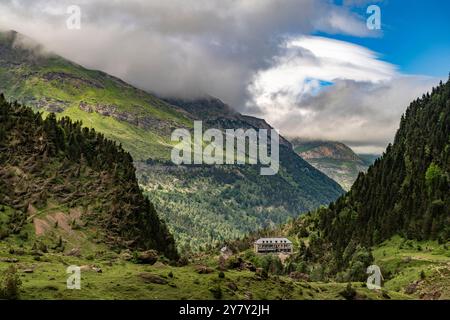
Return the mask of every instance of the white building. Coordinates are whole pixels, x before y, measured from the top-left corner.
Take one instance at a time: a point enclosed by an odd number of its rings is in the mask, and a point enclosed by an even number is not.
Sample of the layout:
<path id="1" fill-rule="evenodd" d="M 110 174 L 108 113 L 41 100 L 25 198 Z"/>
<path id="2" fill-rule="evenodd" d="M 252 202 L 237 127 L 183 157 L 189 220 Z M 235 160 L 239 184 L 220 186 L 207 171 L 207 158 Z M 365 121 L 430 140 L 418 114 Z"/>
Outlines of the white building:
<path id="1" fill-rule="evenodd" d="M 256 253 L 292 253 L 293 251 L 293 245 L 291 241 L 286 238 L 259 238 L 254 244 L 254 248 Z"/>

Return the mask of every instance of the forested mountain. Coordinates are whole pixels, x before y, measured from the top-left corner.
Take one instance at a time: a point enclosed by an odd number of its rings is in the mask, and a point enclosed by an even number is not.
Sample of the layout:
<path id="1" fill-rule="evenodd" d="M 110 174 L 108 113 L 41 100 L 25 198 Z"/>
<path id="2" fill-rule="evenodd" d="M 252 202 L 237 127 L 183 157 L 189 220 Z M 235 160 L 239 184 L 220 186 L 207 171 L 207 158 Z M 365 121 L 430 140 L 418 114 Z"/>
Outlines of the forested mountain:
<path id="1" fill-rule="evenodd" d="M 333 141 L 307 140 L 296 138 L 290 140 L 293 146 L 294 151 L 316 168 L 340 184 L 345 190 L 349 190 L 360 172 L 365 172 L 377 157 L 375 156 L 367 156 L 363 158 L 353 152 L 351 148 L 342 143 Z"/>
<path id="2" fill-rule="evenodd" d="M 450 240 L 450 80 L 445 84 L 441 84 L 423 97 L 412 102 L 401 119 L 400 126 L 393 143 L 385 152 L 369 169 L 367 173 L 361 173 L 349 192 L 330 205 L 295 221 L 288 229 L 290 234 L 301 238 L 308 237 L 308 243 L 297 257 L 297 261 L 305 261 L 311 264 L 319 262 L 323 268 L 322 272 L 329 275 L 350 268 L 347 275 L 351 279 L 354 274 L 360 275 L 371 261 L 371 254 L 365 249 L 378 244 L 395 235 L 399 235 L 405 238 L 419 240 L 436 240 L 443 245 Z"/>
<path id="3" fill-rule="evenodd" d="M 65 241 L 72 241 L 71 245 L 79 246 L 90 236 L 92 241 L 105 243 L 112 249 L 128 248 L 136 250 L 155 249 L 169 257 L 174 259 L 178 256 L 173 238 L 162 221 L 158 217 L 153 205 L 143 195 L 138 185 L 131 156 L 114 142 L 97 133 L 92 129 L 83 128 L 80 122 L 74 122 L 64 116 L 58 121 L 53 113 L 43 119 L 41 115 L 24 106 L 7 103 L 1 94 L 0 99 L 0 239 L 18 234 L 22 240 L 33 239 L 38 236 L 50 235 L 60 229 L 60 245 Z M 77 237 L 75 230 L 81 230 Z"/>
<path id="4" fill-rule="evenodd" d="M 450 81 L 433 89 L 431 95 L 427 94 L 412 103 L 401 120 L 393 145 L 389 146 L 383 155 L 369 170 L 367 174 L 361 174 L 348 194 L 330 206 L 330 213 L 321 215 L 321 226 L 330 239 L 338 240 L 338 247 L 343 246 L 345 242 L 339 242 L 340 222 L 345 223 L 349 220 L 354 222 L 354 228 L 351 232 L 351 238 L 356 238 L 369 245 L 380 242 L 396 233 L 401 233 L 410 238 L 421 239 L 448 239 L 450 235 L 450 99 Z M 343 215 L 354 216 L 353 219 L 343 219 Z"/>
<path id="5" fill-rule="evenodd" d="M 177 128 L 192 129 L 194 120 L 204 120 L 204 128 L 271 128 L 262 120 L 241 115 L 217 99 L 211 98 L 189 101 L 170 99 L 164 100 L 144 91 L 137 89 L 114 77 L 99 71 L 88 70 L 61 57 L 46 53 L 42 53 L 42 49 L 23 36 L 14 32 L 0 33 L 0 89 L 10 101 L 17 100 L 47 114 L 54 111 L 58 119 L 68 116 L 120 143 L 132 156 L 135 162 L 139 182 L 174 235 L 180 247 L 197 249 L 206 244 L 216 244 L 224 239 L 241 236 L 248 232 L 277 223 L 285 222 L 289 218 L 331 202 L 343 193 L 339 185 L 296 155 L 287 141 L 281 138 L 280 160 L 281 164 L 278 176 L 262 177 L 256 167 L 235 165 L 198 167 L 192 166 L 176 167 L 170 163 L 170 150 L 175 143 L 170 141 L 171 132 Z"/>
<path id="6" fill-rule="evenodd" d="M 360 173 L 350 191 L 328 206 L 308 213 L 282 226 L 264 229 L 227 244 L 236 251 L 242 253 L 250 251 L 254 241 L 261 237 L 286 236 L 295 244 L 296 250 L 285 263 L 284 269 L 276 259 L 268 262 L 267 267 L 281 273 L 293 273 L 314 281 L 335 281 L 340 282 L 367 281 L 367 267 L 374 264 L 378 265 L 388 287 L 398 292 L 413 294 L 422 299 L 433 299 L 450 296 L 448 276 L 449 272 L 450 216 L 450 79 L 446 84 L 441 84 L 423 97 L 412 102 L 401 119 L 400 126 L 393 143 L 389 145 L 384 154 L 364 173 Z"/>

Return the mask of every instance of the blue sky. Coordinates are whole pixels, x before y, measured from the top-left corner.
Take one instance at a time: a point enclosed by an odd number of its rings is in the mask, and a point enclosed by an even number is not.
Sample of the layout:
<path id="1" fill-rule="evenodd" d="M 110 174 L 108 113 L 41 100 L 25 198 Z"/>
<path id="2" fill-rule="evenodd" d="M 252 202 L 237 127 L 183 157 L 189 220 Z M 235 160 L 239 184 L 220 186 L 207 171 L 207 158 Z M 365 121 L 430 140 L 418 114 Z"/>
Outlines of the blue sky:
<path id="1" fill-rule="evenodd" d="M 378 37 L 362 37 L 326 35 L 333 38 L 359 44 L 381 54 L 382 59 L 399 66 L 401 73 L 426 75 L 445 79 L 450 71 L 450 1 L 442 0 L 413 0 L 409 1 L 397 0 L 390 0 L 376 3 L 381 8 L 382 20 L 382 35 Z M 353 12 L 363 17 L 367 16 L 366 11 L 367 5 L 352 8 Z M 336 4 L 342 4 L 342 1 L 335 1 Z"/>

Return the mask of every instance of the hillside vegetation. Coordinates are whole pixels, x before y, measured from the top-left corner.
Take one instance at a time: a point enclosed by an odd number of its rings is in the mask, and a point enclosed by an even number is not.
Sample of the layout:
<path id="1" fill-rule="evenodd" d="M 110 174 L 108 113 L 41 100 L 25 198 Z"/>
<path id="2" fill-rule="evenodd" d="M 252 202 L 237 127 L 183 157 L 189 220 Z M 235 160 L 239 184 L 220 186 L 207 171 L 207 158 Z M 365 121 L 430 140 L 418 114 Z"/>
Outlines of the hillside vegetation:
<path id="1" fill-rule="evenodd" d="M 450 236 L 450 81 L 445 84 L 441 84 L 429 93 L 411 103 L 401 120 L 400 125 L 393 144 L 389 146 L 381 158 L 375 161 L 366 174 L 361 173 L 349 192 L 328 207 L 320 209 L 297 220 L 287 227 L 288 233 L 302 239 L 300 253 L 295 259 L 311 266 L 320 265 L 320 273 L 325 277 L 333 277 L 337 275 L 342 279 L 355 279 L 374 259 L 369 247 L 378 245 L 394 236 L 399 235 L 406 239 L 419 241 L 434 240 L 439 244 L 447 246 Z"/>
<path id="2" fill-rule="evenodd" d="M 43 119 L 39 113 L 35 113 L 29 108 L 16 104 L 7 103 L 1 94 L 0 99 L 0 239 L 16 236 L 23 241 L 31 241 L 40 236 L 49 240 L 62 249 L 66 244 L 72 248 L 89 239 L 93 242 L 101 242 L 113 249 L 127 248 L 135 250 L 155 249 L 171 258 L 177 258 L 174 241 L 163 222 L 159 219 L 153 205 L 142 195 L 137 182 L 131 156 L 114 142 L 106 139 L 91 129 L 83 128 L 80 122 L 74 122 L 65 117 L 57 121 L 54 113 Z M 77 236 L 74 230 L 86 230 L 85 234 Z"/>
<path id="3" fill-rule="evenodd" d="M 383 288 L 410 295 L 416 299 L 450 299 L 450 285 L 447 278 L 450 273 L 450 157 L 450 82 L 441 84 L 423 97 L 412 102 L 403 116 L 393 144 L 388 146 L 386 152 L 369 169 L 367 173 L 361 173 L 349 192 L 330 205 L 309 213 L 284 225 L 259 231 L 229 244 L 237 252 L 247 252 L 256 238 L 271 236 L 288 236 L 295 245 L 294 254 L 287 259 L 283 268 L 278 270 L 283 274 L 298 272 L 303 279 L 309 279 L 313 281 L 342 282 L 364 281 L 367 277 L 367 267 L 374 264 L 380 267 L 384 280 Z"/>

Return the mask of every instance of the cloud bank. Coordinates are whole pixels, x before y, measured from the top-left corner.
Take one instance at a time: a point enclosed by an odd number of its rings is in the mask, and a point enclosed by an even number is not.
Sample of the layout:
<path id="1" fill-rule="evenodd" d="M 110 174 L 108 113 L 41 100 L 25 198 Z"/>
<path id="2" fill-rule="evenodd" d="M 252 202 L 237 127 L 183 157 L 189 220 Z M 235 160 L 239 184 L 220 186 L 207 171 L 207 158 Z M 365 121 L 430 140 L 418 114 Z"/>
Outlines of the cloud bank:
<path id="1" fill-rule="evenodd" d="M 379 59 L 377 54 L 361 46 L 322 37 L 303 36 L 289 39 L 285 43 L 281 54 L 275 57 L 270 68 L 257 72 L 249 88 L 253 99 L 248 102 L 248 106 L 258 112 L 285 135 L 315 139 L 336 140 L 349 144 L 358 152 L 382 152 L 393 137 L 398 126 L 400 117 L 412 100 L 426 92 L 437 83 L 435 79 L 425 77 L 401 75 L 395 66 Z"/>
<path id="2" fill-rule="evenodd" d="M 0 5 L 0 28 L 16 30 L 35 39 L 48 49 L 87 67 L 99 69 L 119 77 L 136 86 L 160 95 L 190 98 L 208 94 L 218 97 L 239 111 L 262 116 L 286 134 L 297 136 L 315 136 L 351 142 L 353 146 L 366 144 L 377 148 L 392 139 L 394 128 L 401 112 L 413 96 L 427 88 L 430 81 L 399 75 L 395 67 L 379 60 L 375 54 L 361 47 L 324 38 L 302 36 L 318 31 L 330 34 L 345 34 L 359 37 L 380 36 L 365 27 L 365 18 L 351 12 L 351 6 L 362 6 L 367 0 L 346 0 L 340 7 L 327 0 L 165 0 L 1 0 Z M 67 9 L 70 5 L 79 5 L 82 13 L 81 30 L 66 29 Z"/>
<path id="3" fill-rule="evenodd" d="M 321 0 L 286 0 L 281 3 L 273 0 L 242 0 L 238 1 L 210 0 L 126 0 L 121 1 L 101 0 L 5 0 L 0 3 L 1 20 L 0 24 L 3 28 L 14 29 L 38 40 L 54 51 L 79 63 L 111 73 L 145 89 L 164 95 L 193 96 L 204 94 L 214 95 L 239 108 L 247 98 L 246 85 L 256 71 L 267 66 L 267 60 L 277 53 L 280 35 L 306 33 L 318 30 L 340 33 L 348 33 L 362 36 L 367 34 L 363 21 L 350 12 Z M 71 4 L 80 6 L 82 14 L 82 29 L 77 31 L 66 29 L 67 9 Z"/>

